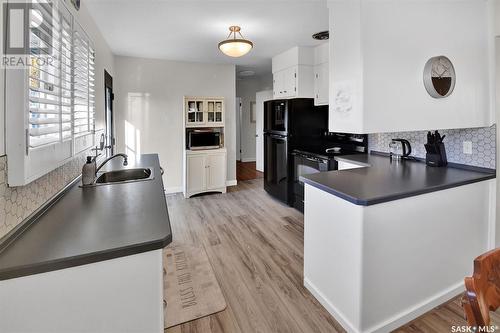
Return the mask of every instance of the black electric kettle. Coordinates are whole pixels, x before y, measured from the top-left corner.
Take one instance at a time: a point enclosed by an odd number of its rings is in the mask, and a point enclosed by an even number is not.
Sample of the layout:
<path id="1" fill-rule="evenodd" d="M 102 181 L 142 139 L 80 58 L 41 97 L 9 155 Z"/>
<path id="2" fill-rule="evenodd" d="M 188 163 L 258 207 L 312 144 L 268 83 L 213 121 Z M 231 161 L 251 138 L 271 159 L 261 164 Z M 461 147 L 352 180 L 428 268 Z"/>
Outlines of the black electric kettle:
<path id="1" fill-rule="evenodd" d="M 392 144 L 401 147 L 398 147 L 397 151 L 402 152 L 401 157 L 407 157 L 411 154 L 412 150 L 411 149 L 411 145 L 409 141 L 404 139 L 396 138 L 397 139 L 392 139 Z"/>

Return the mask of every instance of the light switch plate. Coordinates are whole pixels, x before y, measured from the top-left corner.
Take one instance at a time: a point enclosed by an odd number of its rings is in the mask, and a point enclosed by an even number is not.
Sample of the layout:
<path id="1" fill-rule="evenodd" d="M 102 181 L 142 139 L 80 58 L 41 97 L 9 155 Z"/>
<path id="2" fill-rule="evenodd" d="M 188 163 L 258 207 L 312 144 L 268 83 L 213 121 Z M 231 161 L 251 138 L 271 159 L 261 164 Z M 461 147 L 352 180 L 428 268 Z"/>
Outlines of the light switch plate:
<path id="1" fill-rule="evenodd" d="M 463 152 L 464 154 L 468 154 L 471 155 L 472 153 L 472 142 L 470 141 L 464 141 L 463 144 Z"/>

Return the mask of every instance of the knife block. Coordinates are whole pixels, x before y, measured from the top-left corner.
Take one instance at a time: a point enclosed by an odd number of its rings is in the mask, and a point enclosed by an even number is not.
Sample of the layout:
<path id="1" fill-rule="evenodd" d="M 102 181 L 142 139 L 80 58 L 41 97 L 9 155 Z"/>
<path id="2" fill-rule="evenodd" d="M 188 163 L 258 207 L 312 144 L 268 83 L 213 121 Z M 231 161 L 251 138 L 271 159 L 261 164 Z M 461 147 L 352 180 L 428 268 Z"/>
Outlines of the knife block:
<path id="1" fill-rule="evenodd" d="M 430 144 L 426 144 L 424 145 L 427 152 L 426 155 L 426 163 L 428 166 L 439 167 L 446 166 L 448 162 L 447 163 L 447 159 L 445 147 L 443 143 L 441 142 L 442 143 Z"/>

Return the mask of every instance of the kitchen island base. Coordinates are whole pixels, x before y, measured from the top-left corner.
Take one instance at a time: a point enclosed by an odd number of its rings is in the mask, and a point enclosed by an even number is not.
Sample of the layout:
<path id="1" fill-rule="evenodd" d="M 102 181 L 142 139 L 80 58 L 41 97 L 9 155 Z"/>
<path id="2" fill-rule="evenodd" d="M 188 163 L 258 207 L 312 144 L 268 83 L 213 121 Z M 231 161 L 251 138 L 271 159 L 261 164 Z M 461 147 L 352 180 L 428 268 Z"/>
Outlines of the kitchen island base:
<path id="1" fill-rule="evenodd" d="M 368 206 L 357 205 L 306 183 L 305 190 L 304 254 L 304 285 L 341 324 L 348 332 L 389 332 L 408 322 L 463 291 L 463 278 L 471 274 L 473 259 L 491 247 L 490 235 L 494 233 L 494 216 L 490 210 L 495 199 L 494 190 L 494 179 Z"/>
<path id="2" fill-rule="evenodd" d="M 0 332 L 46 332 L 57 333 L 78 332 L 82 333 L 109 332 L 163 332 L 163 282 L 162 249 L 142 253 L 59 270 L 0 281 Z"/>

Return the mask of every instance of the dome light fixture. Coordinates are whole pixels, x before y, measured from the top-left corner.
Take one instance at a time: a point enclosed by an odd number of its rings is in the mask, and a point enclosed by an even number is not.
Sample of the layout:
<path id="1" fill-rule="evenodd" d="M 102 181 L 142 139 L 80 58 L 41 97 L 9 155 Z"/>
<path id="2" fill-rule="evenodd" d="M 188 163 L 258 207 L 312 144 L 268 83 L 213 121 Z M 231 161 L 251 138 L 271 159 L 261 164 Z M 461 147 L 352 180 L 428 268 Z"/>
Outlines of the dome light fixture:
<path id="1" fill-rule="evenodd" d="M 238 26 L 230 26 L 229 28 L 230 32 L 226 40 L 222 41 L 218 44 L 218 49 L 226 55 L 232 57 L 240 57 L 248 53 L 253 47 L 253 43 L 243 37 L 240 31 L 242 29 Z M 237 39 L 237 34 L 239 35 Z"/>

